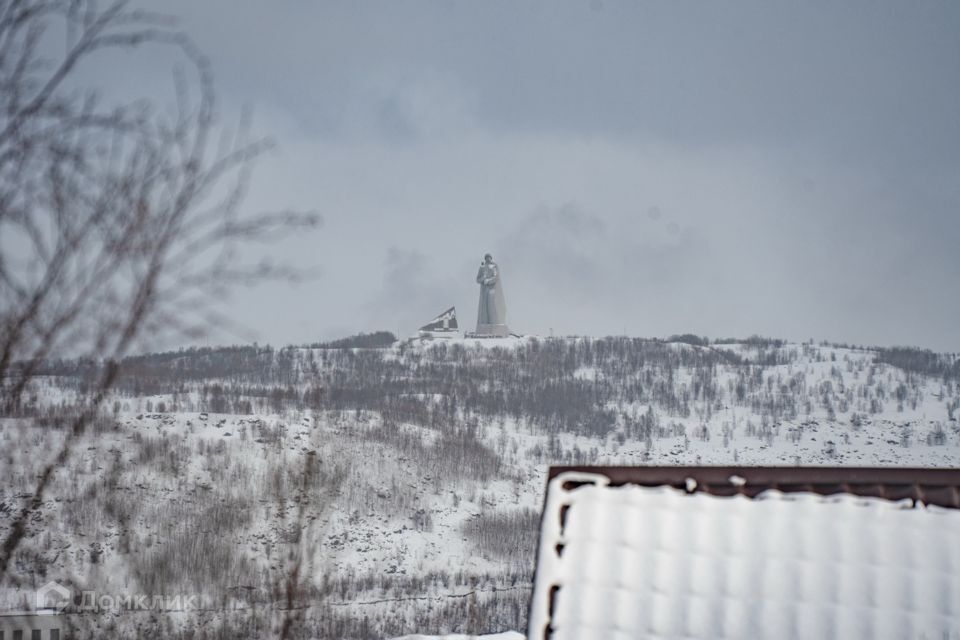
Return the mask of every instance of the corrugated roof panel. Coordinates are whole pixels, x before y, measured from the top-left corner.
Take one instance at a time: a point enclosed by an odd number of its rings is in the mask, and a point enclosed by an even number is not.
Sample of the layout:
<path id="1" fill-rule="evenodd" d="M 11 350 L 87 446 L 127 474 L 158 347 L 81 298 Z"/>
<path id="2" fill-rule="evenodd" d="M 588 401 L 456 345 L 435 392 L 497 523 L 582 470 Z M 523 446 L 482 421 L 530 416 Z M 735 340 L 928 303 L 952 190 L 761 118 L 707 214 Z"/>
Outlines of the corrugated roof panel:
<path id="1" fill-rule="evenodd" d="M 951 637 L 960 633 L 960 510 L 926 506 L 911 499 L 895 501 L 849 494 L 785 493 L 773 489 L 728 497 L 665 486 L 612 485 L 608 476 L 574 472 L 558 474 L 550 483 L 543 521 L 530 624 L 530 640 L 710 638 L 826 639 Z"/>

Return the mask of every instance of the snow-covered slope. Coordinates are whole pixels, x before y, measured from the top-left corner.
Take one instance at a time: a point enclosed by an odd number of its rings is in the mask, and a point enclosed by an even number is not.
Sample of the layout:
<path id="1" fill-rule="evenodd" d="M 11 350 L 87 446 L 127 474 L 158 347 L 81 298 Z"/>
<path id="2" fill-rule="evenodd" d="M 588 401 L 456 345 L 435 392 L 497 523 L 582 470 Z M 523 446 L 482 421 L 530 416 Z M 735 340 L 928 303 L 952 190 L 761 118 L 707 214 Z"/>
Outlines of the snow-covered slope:
<path id="1" fill-rule="evenodd" d="M 513 338 L 504 340 L 413 341 L 385 349 L 240 348 L 163 354 L 131 360 L 101 418 L 74 444 L 67 464 L 58 471 L 18 557 L 19 586 L 7 584 L 0 594 L 0 608 L 20 609 L 35 587 L 53 579 L 83 590 L 122 594 L 198 594 L 205 609 L 164 616 L 160 628 L 141 612 L 119 611 L 80 623 L 141 627 L 141 637 L 163 637 L 177 629 L 226 630 L 238 637 L 259 637 L 282 622 L 292 573 L 298 626 L 304 637 L 382 638 L 414 633 L 493 633 L 524 626 L 546 470 L 552 464 L 725 464 L 957 466 L 960 462 L 960 385 L 954 377 L 894 365 L 878 350 L 764 341 L 703 345 L 634 340 Z M 22 416 L 0 418 L 0 530 L 32 492 L 36 475 L 55 454 L 84 391 L 85 370 L 61 366 L 37 380 Z"/>

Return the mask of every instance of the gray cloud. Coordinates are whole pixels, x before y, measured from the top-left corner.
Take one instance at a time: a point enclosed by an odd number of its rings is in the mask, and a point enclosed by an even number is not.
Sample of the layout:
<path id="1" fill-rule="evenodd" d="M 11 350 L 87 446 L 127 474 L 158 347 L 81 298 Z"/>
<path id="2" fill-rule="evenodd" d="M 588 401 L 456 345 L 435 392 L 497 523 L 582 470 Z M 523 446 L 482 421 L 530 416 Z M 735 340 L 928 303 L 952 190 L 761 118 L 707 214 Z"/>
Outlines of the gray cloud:
<path id="1" fill-rule="evenodd" d="M 663 325 L 659 320 L 664 314 L 680 325 L 696 324 L 696 320 L 682 318 L 689 295 L 702 295 L 696 280 L 711 261 L 713 247 L 692 227 L 683 228 L 678 222 L 639 216 L 610 217 L 609 222 L 573 203 L 566 203 L 553 208 L 542 206 L 509 229 L 501 240 L 501 264 L 508 282 L 508 304 L 511 320 L 517 327 L 529 327 L 535 332 L 584 333 L 583 327 L 594 327 L 600 333 L 656 333 Z"/>
<path id="2" fill-rule="evenodd" d="M 367 305 L 371 319 L 364 322 L 371 330 L 381 328 L 408 335 L 448 307 L 455 298 L 457 284 L 427 256 L 418 250 L 403 249 L 393 246 L 387 250 L 383 265 L 382 287 Z"/>
<path id="3" fill-rule="evenodd" d="M 324 278 L 300 288 L 250 292 L 237 297 L 236 313 L 273 343 L 304 341 L 377 326 L 407 331 L 452 302 L 469 323 L 475 309 L 473 274 L 482 253 L 492 251 L 502 265 L 512 325 L 525 332 L 669 334 L 687 330 L 709 335 L 760 333 L 878 343 L 912 343 L 958 351 L 960 199 L 960 4 L 863 0 L 783 4 L 752 0 L 721 3 L 537 1 L 448 2 L 439 0 L 296 3 L 144 2 L 144 6 L 174 13 L 212 58 L 225 118 L 253 103 L 258 130 L 274 133 L 281 151 L 261 164 L 250 198 L 250 208 L 304 207 L 322 210 L 329 224 L 315 236 L 295 238 L 270 250 L 301 264 L 323 266 Z M 148 91 L 169 81 L 169 66 L 161 57 L 115 63 L 114 89 Z M 392 298 L 391 278 L 412 295 Z"/>
<path id="4" fill-rule="evenodd" d="M 566 203 L 552 210 L 542 205 L 536 212 L 524 218 L 501 239 L 503 259 L 514 271 L 523 273 L 525 280 L 544 283 L 549 289 L 560 289 L 577 296 L 587 295 L 596 282 L 604 280 L 607 276 L 601 260 L 603 248 L 609 240 L 605 222 L 595 215 L 589 214 L 573 203 Z"/>

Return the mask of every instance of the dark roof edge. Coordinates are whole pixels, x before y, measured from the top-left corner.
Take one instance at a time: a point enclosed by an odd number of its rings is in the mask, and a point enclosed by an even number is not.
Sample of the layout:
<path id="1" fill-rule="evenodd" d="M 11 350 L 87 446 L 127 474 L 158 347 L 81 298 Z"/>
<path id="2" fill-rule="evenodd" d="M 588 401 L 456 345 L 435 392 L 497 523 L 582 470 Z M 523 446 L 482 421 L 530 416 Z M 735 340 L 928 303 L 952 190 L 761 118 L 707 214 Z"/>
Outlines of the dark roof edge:
<path id="1" fill-rule="evenodd" d="M 825 495 L 846 493 L 863 497 L 875 497 L 893 500 L 912 499 L 920 503 L 960 509 L 960 468 L 841 467 L 747 466 L 553 466 L 549 468 L 548 482 L 560 474 L 569 471 L 592 473 L 606 476 L 613 486 L 631 484 L 643 486 L 671 486 L 693 492 L 703 491 L 710 494 L 724 496 L 739 494 L 753 497 L 766 490 L 775 489 L 785 493 L 798 492 L 810 492 Z"/>

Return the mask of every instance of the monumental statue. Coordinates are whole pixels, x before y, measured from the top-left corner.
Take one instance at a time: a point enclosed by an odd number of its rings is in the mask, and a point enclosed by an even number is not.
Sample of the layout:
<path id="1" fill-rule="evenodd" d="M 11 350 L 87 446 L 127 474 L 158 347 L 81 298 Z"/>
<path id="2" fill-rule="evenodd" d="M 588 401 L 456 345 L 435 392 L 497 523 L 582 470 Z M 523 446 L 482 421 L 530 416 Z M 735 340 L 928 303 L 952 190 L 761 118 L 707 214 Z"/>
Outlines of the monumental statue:
<path id="1" fill-rule="evenodd" d="M 506 322 L 506 309 L 500 273 L 497 265 L 490 254 L 486 254 L 480 266 L 475 280 L 480 286 L 480 296 L 476 334 L 482 336 L 508 336 L 509 332 Z"/>

